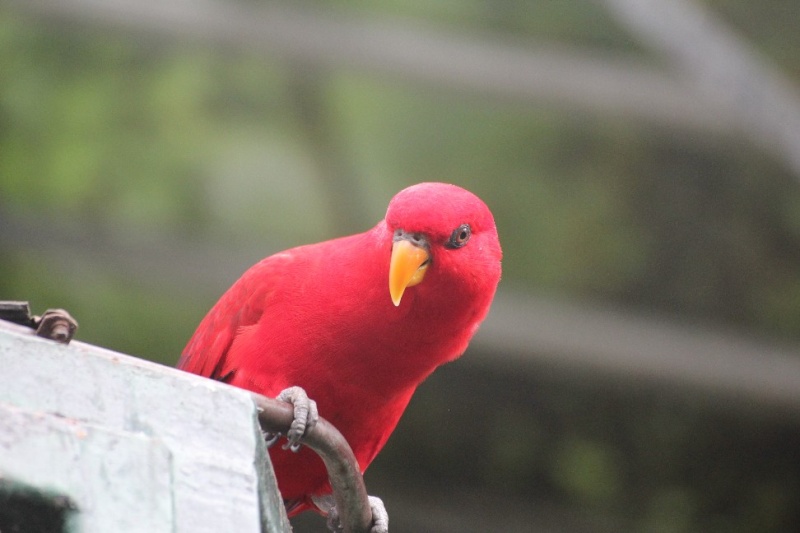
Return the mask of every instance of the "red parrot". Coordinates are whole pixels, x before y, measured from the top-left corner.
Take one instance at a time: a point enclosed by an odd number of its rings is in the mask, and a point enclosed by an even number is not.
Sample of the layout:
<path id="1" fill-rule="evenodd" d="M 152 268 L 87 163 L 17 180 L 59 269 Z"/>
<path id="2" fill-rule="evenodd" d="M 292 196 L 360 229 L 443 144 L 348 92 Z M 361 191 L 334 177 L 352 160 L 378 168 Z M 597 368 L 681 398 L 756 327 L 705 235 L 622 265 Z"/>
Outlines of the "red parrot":
<path id="1" fill-rule="evenodd" d="M 385 444 L 418 385 L 440 365 L 460 357 L 488 311 L 501 275 L 501 249 L 492 213 L 477 196 L 457 186 L 440 183 L 423 183 L 404 189 L 391 200 L 384 220 L 364 233 L 294 248 L 265 258 L 244 273 L 205 316 L 182 353 L 178 368 L 268 396 L 290 399 L 285 392 L 300 387 L 315 401 L 319 412 L 341 432 L 350 445 L 363 472 Z M 300 447 L 295 436 L 291 449 L 276 447 L 269 449 L 278 484 L 290 517 L 308 508 L 326 514 L 314 501 L 331 492 L 323 462 L 310 449 Z"/>

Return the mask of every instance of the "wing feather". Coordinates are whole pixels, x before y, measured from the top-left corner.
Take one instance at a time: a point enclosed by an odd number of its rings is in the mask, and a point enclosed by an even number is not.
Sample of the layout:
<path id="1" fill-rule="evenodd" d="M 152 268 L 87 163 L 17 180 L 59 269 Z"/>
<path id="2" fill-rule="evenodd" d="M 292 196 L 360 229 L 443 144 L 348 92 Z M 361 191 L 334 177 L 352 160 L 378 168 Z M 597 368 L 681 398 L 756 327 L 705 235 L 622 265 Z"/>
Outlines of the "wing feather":
<path id="1" fill-rule="evenodd" d="M 250 326 L 258 323 L 268 306 L 277 281 L 285 275 L 293 258 L 291 253 L 284 252 L 266 258 L 247 270 L 237 282 L 224 294 L 203 319 L 184 349 L 177 366 L 183 370 L 203 376 L 222 381 L 230 381 L 236 369 L 229 360 L 230 349 L 236 338 Z"/>

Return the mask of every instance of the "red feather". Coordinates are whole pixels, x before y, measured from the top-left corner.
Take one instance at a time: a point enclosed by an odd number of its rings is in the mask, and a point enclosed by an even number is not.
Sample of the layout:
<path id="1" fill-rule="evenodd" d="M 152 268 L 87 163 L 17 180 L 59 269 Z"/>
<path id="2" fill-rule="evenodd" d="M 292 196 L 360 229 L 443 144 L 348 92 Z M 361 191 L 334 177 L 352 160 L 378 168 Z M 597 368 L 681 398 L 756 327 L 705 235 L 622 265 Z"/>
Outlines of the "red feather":
<path id="1" fill-rule="evenodd" d="M 317 402 L 319 413 L 340 430 L 351 446 L 363 472 L 390 436 L 416 387 L 438 366 L 461 355 L 489 309 L 501 272 L 501 251 L 493 218 L 485 204 L 470 192 L 452 185 L 426 182 L 401 191 L 390 203 L 385 219 L 365 233 L 292 249 L 269 257 L 254 265 L 226 292 L 205 317 L 184 350 L 179 368 L 273 397 L 289 386 L 299 385 Z M 322 460 L 305 447 L 295 454 L 278 446 L 269 450 L 280 488 L 291 515 L 313 506 L 309 496 L 331 492 Z M 421 283 L 407 289 L 398 307 L 393 304 L 388 290 L 389 266 L 394 233 L 398 229 L 427 237 L 431 262 Z M 462 248 L 447 246 L 454 230 L 465 223 L 470 225 L 471 238 Z"/>

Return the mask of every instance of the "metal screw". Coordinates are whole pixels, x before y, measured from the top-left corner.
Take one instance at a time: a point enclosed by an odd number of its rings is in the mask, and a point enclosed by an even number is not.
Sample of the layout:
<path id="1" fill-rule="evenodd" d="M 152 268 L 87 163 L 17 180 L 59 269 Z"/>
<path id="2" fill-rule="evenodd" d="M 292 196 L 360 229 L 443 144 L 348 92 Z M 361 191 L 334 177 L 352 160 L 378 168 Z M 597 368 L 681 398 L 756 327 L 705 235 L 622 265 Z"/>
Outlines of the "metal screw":
<path id="1" fill-rule="evenodd" d="M 70 342 L 73 337 L 78 325 L 74 318 L 66 311 L 62 309 L 52 309 L 47 311 L 39 318 L 34 319 L 37 324 L 36 335 L 53 340 L 57 342 L 66 344 Z"/>

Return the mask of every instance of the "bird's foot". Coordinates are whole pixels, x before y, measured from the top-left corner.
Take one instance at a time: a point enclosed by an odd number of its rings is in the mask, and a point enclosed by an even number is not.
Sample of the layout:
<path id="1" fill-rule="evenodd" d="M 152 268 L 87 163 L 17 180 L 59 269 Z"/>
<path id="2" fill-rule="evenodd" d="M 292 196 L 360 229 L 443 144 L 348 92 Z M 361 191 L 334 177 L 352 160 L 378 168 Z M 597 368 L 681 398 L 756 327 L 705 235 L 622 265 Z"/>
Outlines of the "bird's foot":
<path id="1" fill-rule="evenodd" d="M 388 513 L 381 499 L 375 496 L 368 496 L 369 502 L 373 517 L 373 525 L 370 533 L 388 533 L 388 528 L 389 520 Z"/>
<path id="2" fill-rule="evenodd" d="M 283 447 L 297 453 L 301 445 L 301 440 L 316 424 L 319 418 L 317 406 L 315 401 L 309 398 L 304 389 L 298 386 L 293 386 L 282 391 L 277 397 L 278 400 L 292 404 L 294 409 L 294 414 L 292 423 L 287 435 L 287 444 Z M 281 433 L 264 433 L 267 447 L 274 445 L 280 437 Z"/>
<path id="3" fill-rule="evenodd" d="M 278 432 L 278 433 L 267 432 L 262 429 L 261 433 L 265 441 L 266 447 L 269 448 L 273 446 L 278 440 L 282 434 Z"/>
<path id="4" fill-rule="evenodd" d="M 372 526 L 369 533 L 388 533 L 388 526 L 389 520 L 388 513 L 381 499 L 375 496 L 368 496 L 369 503 L 372 513 Z M 343 527 L 340 521 L 339 515 L 335 505 L 331 505 L 327 512 L 327 528 L 333 533 L 343 533 Z"/>

